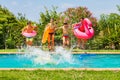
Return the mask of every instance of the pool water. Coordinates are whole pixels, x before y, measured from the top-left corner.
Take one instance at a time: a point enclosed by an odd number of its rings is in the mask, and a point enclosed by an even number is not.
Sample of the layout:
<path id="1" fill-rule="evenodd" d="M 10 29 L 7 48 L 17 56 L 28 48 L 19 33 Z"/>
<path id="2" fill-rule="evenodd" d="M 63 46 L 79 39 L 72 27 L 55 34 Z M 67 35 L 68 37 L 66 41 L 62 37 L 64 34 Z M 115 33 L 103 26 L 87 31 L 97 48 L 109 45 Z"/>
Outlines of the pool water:
<path id="1" fill-rule="evenodd" d="M 64 61 L 64 60 L 60 62 L 58 61 L 57 60 L 58 56 L 59 56 L 61 55 L 57 55 L 56 62 L 48 62 L 44 64 L 37 63 L 33 60 L 34 58 L 24 56 L 23 54 L 0 54 L 0 68 L 120 68 L 120 54 L 76 54 L 72 55 L 72 60 L 70 61 Z M 39 60 L 41 59 L 36 59 Z M 48 60 L 47 58 L 46 60 Z"/>

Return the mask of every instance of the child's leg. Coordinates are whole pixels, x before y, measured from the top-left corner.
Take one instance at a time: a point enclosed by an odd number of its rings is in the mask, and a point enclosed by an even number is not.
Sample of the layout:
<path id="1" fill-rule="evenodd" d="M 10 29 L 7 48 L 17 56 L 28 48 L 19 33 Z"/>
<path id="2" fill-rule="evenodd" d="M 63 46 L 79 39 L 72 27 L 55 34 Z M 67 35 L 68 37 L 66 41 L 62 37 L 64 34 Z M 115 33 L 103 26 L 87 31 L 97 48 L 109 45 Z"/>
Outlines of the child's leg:
<path id="1" fill-rule="evenodd" d="M 82 39 L 78 39 L 77 44 L 77 48 L 80 48 L 81 40 Z"/>
<path id="2" fill-rule="evenodd" d="M 32 47 L 33 43 L 33 38 L 31 37 L 29 41 L 29 45 L 31 45 Z"/>
<path id="3" fill-rule="evenodd" d="M 65 42 L 65 37 L 63 37 L 63 47 L 65 47 L 66 41 Z"/>
<path id="4" fill-rule="evenodd" d="M 52 34 L 51 38 L 52 36 L 52 43 L 51 46 L 53 50 L 54 48 L 54 34 Z"/>
<path id="5" fill-rule="evenodd" d="M 33 42 L 33 38 L 26 38 L 26 43 L 28 46 L 32 46 Z"/>
<path id="6" fill-rule="evenodd" d="M 69 44 L 69 38 L 66 38 L 66 43 L 69 48 L 70 46 L 69 47 L 70 42 Z"/>
<path id="7" fill-rule="evenodd" d="M 26 45 L 29 46 L 29 38 L 26 38 Z"/>
<path id="8" fill-rule="evenodd" d="M 82 48 L 85 49 L 85 45 L 87 41 L 87 39 L 83 39 L 82 42 Z"/>
<path id="9" fill-rule="evenodd" d="M 32 46 L 32 41 L 28 41 L 28 45 L 31 46 Z"/>
<path id="10" fill-rule="evenodd" d="M 50 34 L 48 34 L 48 47 L 50 50 Z"/>

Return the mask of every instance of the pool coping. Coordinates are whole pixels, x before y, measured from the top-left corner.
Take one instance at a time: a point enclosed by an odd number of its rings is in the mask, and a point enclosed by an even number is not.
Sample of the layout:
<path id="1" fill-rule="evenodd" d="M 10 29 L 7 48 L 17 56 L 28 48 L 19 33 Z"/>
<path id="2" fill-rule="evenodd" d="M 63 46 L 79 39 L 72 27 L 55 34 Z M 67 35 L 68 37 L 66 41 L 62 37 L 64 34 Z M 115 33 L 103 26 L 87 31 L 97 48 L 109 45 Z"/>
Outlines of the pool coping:
<path id="1" fill-rule="evenodd" d="M 72 52 L 72 54 L 120 54 L 120 52 Z M 0 52 L 0 54 L 24 54 L 26 52 Z M 50 52 L 50 54 L 54 54 L 56 52 Z"/>
<path id="2" fill-rule="evenodd" d="M 4 70 L 2 71 L 9 70 L 25 70 L 29 71 L 38 70 L 62 70 L 66 71 L 73 70 L 78 70 L 76 71 L 80 70 L 79 71 L 85 70 L 90 71 L 106 71 L 104 70 L 113 71 L 120 71 L 120 68 L 0 68 L 0 70 Z"/>

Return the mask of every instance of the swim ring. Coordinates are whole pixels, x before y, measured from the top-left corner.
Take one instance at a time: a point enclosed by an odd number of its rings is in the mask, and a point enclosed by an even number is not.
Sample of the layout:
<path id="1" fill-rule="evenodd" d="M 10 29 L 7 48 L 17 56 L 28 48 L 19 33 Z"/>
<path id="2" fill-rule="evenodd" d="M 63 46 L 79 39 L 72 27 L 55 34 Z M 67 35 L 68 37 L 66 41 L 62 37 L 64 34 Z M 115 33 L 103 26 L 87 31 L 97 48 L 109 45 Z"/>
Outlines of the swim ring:
<path id="1" fill-rule="evenodd" d="M 93 37 L 94 33 L 94 29 L 92 28 L 92 24 L 90 20 L 87 18 L 86 17 L 83 21 L 83 25 L 82 26 L 84 27 L 85 31 L 84 32 L 79 30 L 79 29 L 81 26 L 74 25 L 74 31 L 73 29 L 74 34 L 77 38 L 84 39 L 89 39 Z"/>
<path id="2" fill-rule="evenodd" d="M 22 35 L 26 37 L 33 37 L 37 35 L 35 34 L 37 34 L 35 30 L 34 29 L 32 33 L 22 32 Z"/>

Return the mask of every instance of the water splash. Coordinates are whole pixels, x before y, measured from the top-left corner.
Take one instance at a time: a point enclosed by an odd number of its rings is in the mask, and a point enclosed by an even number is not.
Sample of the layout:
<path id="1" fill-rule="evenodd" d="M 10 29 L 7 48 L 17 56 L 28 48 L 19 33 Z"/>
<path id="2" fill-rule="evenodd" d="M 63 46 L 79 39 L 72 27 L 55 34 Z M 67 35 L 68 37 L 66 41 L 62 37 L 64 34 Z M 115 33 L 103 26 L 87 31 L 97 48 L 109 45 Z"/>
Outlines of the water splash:
<path id="1" fill-rule="evenodd" d="M 40 48 L 30 47 L 26 48 L 25 51 L 24 57 L 28 58 L 32 60 L 34 64 L 38 65 L 38 64 L 42 65 L 49 64 L 59 65 L 57 64 L 67 63 L 72 64 L 74 60 L 72 57 L 71 51 L 73 50 L 69 49 L 71 50 L 67 50 L 60 46 L 56 46 L 55 51 L 54 52 L 44 51 Z"/>

